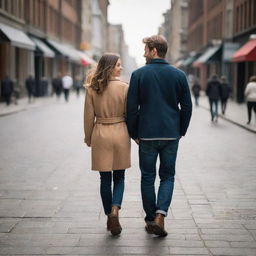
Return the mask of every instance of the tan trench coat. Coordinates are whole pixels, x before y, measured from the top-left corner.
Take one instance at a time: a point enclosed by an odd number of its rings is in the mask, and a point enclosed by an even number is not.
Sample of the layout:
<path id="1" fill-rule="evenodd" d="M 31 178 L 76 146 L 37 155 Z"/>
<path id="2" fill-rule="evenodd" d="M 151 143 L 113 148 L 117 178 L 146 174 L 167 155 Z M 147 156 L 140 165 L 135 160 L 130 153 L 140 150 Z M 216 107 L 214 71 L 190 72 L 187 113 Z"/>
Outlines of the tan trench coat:
<path id="1" fill-rule="evenodd" d="M 86 90 L 86 95 L 84 109 L 84 123 L 85 143 L 91 146 L 92 170 L 103 171 L 108 171 L 126 169 L 130 167 L 130 141 L 124 117 L 125 117 L 126 99 L 127 97 L 128 85 L 120 81 L 110 81 L 102 95 L 98 95 L 92 88 L 88 87 Z"/>

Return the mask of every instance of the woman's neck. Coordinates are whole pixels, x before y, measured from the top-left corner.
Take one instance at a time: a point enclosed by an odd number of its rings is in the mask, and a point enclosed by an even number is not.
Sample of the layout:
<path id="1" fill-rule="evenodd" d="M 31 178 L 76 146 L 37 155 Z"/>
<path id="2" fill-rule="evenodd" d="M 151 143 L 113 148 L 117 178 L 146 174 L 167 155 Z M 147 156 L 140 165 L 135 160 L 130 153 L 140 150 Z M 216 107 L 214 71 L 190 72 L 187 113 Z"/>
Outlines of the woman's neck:
<path id="1" fill-rule="evenodd" d="M 121 79 L 118 77 L 111 76 L 110 79 L 110 81 L 119 81 Z"/>

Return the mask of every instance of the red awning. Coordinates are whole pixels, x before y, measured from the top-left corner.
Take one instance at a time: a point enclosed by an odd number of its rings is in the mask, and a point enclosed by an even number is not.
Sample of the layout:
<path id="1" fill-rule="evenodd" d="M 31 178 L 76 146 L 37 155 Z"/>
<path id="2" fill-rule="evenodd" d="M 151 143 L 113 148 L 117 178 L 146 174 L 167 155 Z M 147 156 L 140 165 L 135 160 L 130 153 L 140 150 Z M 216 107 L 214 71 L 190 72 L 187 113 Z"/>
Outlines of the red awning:
<path id="1" fill-rule="evenodd" d="M 232 58 L 232 61 L 235 62 L 241 62 L 252 61 L 256 61 L 256 39 L 251 39 L 237 51 L 234 54 Z"/>

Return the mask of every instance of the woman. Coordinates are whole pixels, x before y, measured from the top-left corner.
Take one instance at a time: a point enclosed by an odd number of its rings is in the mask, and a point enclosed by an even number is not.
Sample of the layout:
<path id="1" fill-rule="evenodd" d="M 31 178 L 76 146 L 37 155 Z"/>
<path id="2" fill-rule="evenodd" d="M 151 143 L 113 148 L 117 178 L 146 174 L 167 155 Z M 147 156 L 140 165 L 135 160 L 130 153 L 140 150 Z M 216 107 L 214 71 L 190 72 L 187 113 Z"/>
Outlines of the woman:
<path id="1" fill-rule="evenodd" d="M 125 109 L 128 86 L 126 83 L 121 82 L 119 78 L 122 68 L 119 55 L 113 54 L 104 54 L 99 61 L 96 71 L 88 79 L 89 83 L 86 87 L 86 96 L 84 110 L 84 121 L 85 143 L 91 148 L 92 164 L 92 170 L 98 170 L 101 178 L 100 192 L 105 214 L 108 216 L 107 224 L 107 228 L 114 235 L 120 234 L 122 229 L 118 217 L 118 212 L 121 207 L 124 189 L 124 181 L 125 169 L 130 168 L 130 140 L 125 121 Z M 113 193 L 111 188 L 113 178 Z"/>
<path id="2" fill-rule="evenodd" d="M 252 76 L 251 78 L 250 76 L 250 81 L 247 85 L 245 91 L 245 95 L 247 102 L 248 116 L 248 120 L 247 124 L 250 124 L 251 118 L 251 113 L 253 108 L 255 113 L 256 113 L 256 76 Z"/>

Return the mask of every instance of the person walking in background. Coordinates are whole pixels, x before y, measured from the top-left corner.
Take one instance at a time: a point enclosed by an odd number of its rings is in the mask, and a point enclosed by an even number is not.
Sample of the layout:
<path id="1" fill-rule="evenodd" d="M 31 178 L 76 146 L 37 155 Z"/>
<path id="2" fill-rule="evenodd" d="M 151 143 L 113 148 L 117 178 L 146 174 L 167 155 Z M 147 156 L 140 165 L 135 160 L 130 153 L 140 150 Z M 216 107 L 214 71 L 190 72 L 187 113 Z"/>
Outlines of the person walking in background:
<path id="1" fill-rule="evenodd" d="M 30 74 L 26 80 L 25 82 L 28 96 L 28 100 L 30 104 L 31 102 L 32 97 L 35 101 L 35 80 L 32 74 Z"/>
<path id="2" fill-rule="evenodd" d="M 199 84 L 197 79 L 195 79 L 192 87 L 192 90 L 195 101 L 195 106 L 198 106 L 199 104 L 199 100 L 201 88 L 200 84 Z"/>
<path id="3" fill-rule="evenodd" d="M 62 79 L 63 88 L 64 92 L 64 96 L 67 103 L 69 99 L 69 93 L 70 89 L 73 85 L 73 80 L 71 76 L 67 74 L 68 75 L 65 75 Z"/>
<path id="4" fill-rule="evenodd" d="M 63 88 L 62 80 L 61 75 L 61 73 L 58 73 L 58 76 L 54 78 L 53 77 L 52 84 L 53 90 L 55 93 L 57 97 L 57 99 L 59 99 Z"/>
<path id="5" fill-rule="evenodd" d="M 164 225 L 164 219 L 167 215 L 172 198 L 174 186 L 176 157 L 180 138 L 185 135 L 190 121 L 192 110 L 192 105 L 189 87 L 185 73 L 178 69 L 172 66 L 164 59 L 168 48 L 166 40 L 161 36 L 157 35 L 142 39 L 145 44 L 144 55 L 146 61 L 146 65 L 132 73 L 127 100 L 127 124 L 130 137 L 134 139 L 139 146 L 139 159 L 141 174 L 141 188 L 143 207 L 146 214 L 145 219 L 146 224 L 145 228 L 148 233 L 153 233 L 159 236 L 166 236 L 167 234 Z M 157 198 L 155 192 L 156 164 L 158 155 L 160 158 L 160 165 L 159 169 L 160 183 Z"/>
<path id="6" fill-rule="evenodd" d="M 230 85 L 229 85 L 225 76 L 222 76 L 221 79 L 221 106 L 222 114 L 225 115 L 226 108 L 227 106 L 227 102 L 230 95 L 231 90 Z"/>
<path id="7" fill-rule="evenodd" d="M 19 85 L 17 81 L 17 79 L 15 79 L 13 80 L 14 88 L 12 96 L 13 94 L 13 100 L 15 105 L 18 105 L 18 100 L 20 96 L 20 89 Z"/>
<path id="8" fill-rule="evenodd" d="M 213 74 L 209 80 L 208 81 L 206 91 L 206 95 L 207 95 L 209 99 L 211 118 L 212 123 L 213 121 L 217 122 L 218 120 L 218 103 L 220 99 L 221 93 L 221 85 L 216 74 Z"/>
<path id="9" fill-rule="evenodd" d="M 11 102 L 11 96 L 14 90 L 14 84 L 13 82 L 7 74 L 4 79 L 1 82 L 1 93 L 7 106 L 9 106 Z"/>
<path id="10" fill-rule="evenodd" d="M 124 190 L 125 170 L 130 167 L 130 140 L 125 121 L 125 108 L 128 86 L 126 83 L 120 81 L 120 74 L 122 69 L 120 56 L 115 54 L 104 54 L 100 59 L 95 73 L 87 76 L 88 83 L 86 87 L 86 95 L 84 109 L 84 123 L 85 143 L 91 148 L 92 166 L 92 170 L 99 171 L 100 177 L 100 193 L 104 210 L 107 217 L 107 229 L 114 235 L 120 234 L 122 230 L 119 220 L 119 211 L 121 208 Z M 113 181 L 113 192 L 111 190 Z"/>
<path id="11" fill-rule="evenodd" d="M 250 76 L 249 82 L 246 87 L 245 91 L 245 95 L 247 103 L 248 117 L 247 125 L 248 123 L 249 125 L 251 121 L 252 109 L 253 109 L 256 115 L 256 76 L 252 76 L 251 78 Z"/>
<path id="12" fill-rule="evenodd" d="M 74 87 L 76 91 L 77 99 L 79 97 L 80 93 L 80 89 L 82 88 L 82 84 L 83 82 L 78 75 L 77 77 L 76 75 L 74 82 Z"/>

